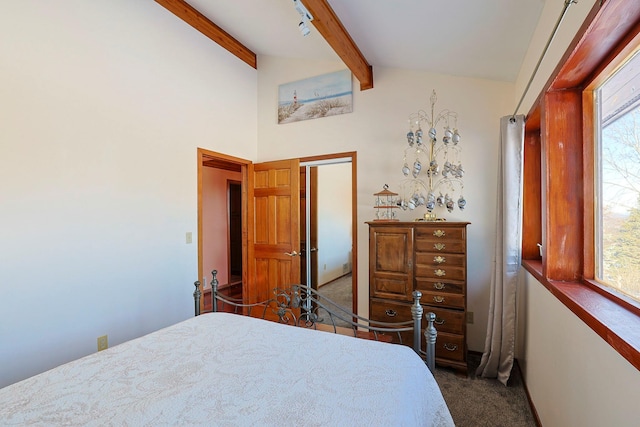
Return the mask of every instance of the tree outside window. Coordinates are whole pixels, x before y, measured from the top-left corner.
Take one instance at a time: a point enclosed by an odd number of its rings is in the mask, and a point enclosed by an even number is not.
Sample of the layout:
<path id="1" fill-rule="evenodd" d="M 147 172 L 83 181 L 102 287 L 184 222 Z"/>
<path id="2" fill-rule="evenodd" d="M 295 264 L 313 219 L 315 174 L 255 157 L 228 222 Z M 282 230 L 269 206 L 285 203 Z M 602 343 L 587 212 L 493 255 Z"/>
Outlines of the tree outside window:
<path id="1" fill-rule="evenodd" d="M 598 92 L 600 107 L 600 116 L 599 121 L 601 129 L 598 151 L 596 154 L 598 175 L 596 200 L 598 205 L 596 253 L 597 279 L 603 283 L 616 289 L 640 301 L 640 55 L 636 55 L 605 83 Z"/>

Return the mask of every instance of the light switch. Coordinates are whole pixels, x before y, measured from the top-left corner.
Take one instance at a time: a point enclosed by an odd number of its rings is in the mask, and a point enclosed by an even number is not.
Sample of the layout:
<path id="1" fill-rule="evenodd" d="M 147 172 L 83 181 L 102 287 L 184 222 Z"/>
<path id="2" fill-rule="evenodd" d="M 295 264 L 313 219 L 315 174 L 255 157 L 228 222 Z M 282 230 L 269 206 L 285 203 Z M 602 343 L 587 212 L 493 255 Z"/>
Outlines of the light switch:
<path id="1" fill-rule="evenodd" d="M 192 232 L 186 232 L 186 244 L 191 244 L 192 242 Z"/>

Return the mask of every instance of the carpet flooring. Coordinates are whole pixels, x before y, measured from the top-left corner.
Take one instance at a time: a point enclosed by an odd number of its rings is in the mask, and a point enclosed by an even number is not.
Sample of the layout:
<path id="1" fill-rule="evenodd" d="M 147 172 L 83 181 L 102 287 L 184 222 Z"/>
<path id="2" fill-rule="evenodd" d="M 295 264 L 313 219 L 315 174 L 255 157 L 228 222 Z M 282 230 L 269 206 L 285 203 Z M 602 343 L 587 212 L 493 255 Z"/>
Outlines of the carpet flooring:
<path id="1" fill-rule="evenodd" d="M 352 274 L 348 274 L 318 287 L 318 293 L 350 311 L 352 306 Z M 348 324 L 337 319 L 335 321 L 336 326 L 348 326 Z M 324 318 L 320 323 L 331 324 L 331 322 L 328 318 Z"/>
<path id="2" fill-rule="evenodd" d="M 472 352 L 468 356 L 469 373 L 465 376 L 447 368 L 437 367 L 434 376 L 437 381 L 457 427 L 536 427 L 537 424 L 530 407 L 519 370 L 515 365 L 507 387 L 495 379 L 476 377 L 475 372 L 479 364 L 481 355 Z"/>

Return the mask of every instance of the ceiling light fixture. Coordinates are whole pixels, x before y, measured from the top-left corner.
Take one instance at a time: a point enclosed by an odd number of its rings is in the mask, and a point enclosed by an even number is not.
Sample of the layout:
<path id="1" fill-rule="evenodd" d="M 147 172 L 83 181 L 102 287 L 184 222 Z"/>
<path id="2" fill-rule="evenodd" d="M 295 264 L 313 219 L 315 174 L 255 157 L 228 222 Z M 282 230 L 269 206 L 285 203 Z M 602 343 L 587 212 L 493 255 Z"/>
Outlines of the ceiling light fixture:
<path id="1" fill-rule="evenodd" d="M 294 6 L 296 10 L 301 16 L 301 20 L 298 26 L 303 36 L 307 36 L 311 33 L 307 23 L 313 20 L 313 16 L 311 14 L 301 2 L 300 0 L 293 0 Z"/>
<path id="2" fill-rule="evenodd" d="M 309 35 L 311 31 L 305 23 L 306 22 L 302 21 L 299 24 L 299 28 L 300 30 L 302 35 L 306 37 L 307 36 Z"/>

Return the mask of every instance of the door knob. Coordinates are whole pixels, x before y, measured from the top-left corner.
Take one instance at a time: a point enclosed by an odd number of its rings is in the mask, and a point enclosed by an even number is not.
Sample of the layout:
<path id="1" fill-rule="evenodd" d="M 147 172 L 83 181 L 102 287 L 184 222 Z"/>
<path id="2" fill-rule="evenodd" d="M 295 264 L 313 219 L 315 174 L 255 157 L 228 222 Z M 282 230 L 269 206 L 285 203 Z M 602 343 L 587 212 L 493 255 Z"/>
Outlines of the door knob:
<path id="1" fill-rule="evenodd" d="M 298 256 L 299 255 L 295 250 L 291 253 L 287 252 L 285 252 L 285 255 L 292 257 Z"/>

